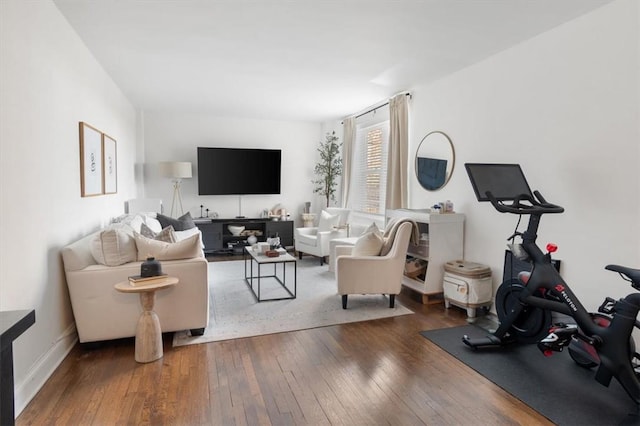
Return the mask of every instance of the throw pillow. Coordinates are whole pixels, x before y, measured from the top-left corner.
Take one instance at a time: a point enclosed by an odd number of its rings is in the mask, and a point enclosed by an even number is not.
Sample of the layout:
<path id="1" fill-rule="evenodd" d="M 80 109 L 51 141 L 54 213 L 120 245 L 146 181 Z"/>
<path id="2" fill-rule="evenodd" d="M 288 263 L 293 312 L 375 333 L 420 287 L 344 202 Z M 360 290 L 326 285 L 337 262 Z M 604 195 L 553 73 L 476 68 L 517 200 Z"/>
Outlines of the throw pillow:
<path id="1" fill-rule="evenodd" d="M 189 212 L 188 212 L 177 219 L 172 218 L 158 213 L 156 218 L 160 223 L 162 228 L 166 228 L 168 226 L 173 226 L 175 231 L 182 231 L 193 228 L 196 226 Z"/>
<path id="2" fill-rule="evenodd" d="M 123 231 L 127 233 L 133 238 L 133 231 L 139 232 L 141 224 L 144 223 L 144 219 L 139 215 L 125 214 L 113 219 L 111 224 L 109 225 L 109 229 L 117 229 Z"/>
<path id="3" fill-rule="evenodd" d="M 371 222 L 373 223 L 368 227 L 365 230 L 362 234 L 363 235 L 367 233 L 372 232 L 378 235 L 382 238 L 383 237 L 383 233 L 378 227 L 375 222 Z"/>
<path id="4" fill-rule="evenodd" d="M 378 256 L 380 252 L 383 242 L 380 232 L 370 231 L 371 232 L 366 232 L 357 239 L 352 251 L 352 256 Z"/>
<path id="5" fill-rule="evenodd" d="M 340 215 L 332 215 L 325 210 L 322 210 L 320 220 L 319 218 L 318 232 L 324 232 L 333 230 L 333 226 L 334 227 L 339 225 Z"/>
<path id="6" fill-rule="evenodd" d="M 176 231 L 174 232 L 176 240 L 176 242 L 181 241 L 185 239 L 194 235 L 198 235 L 201 243 L 201 246 L 204 250 L 204 245 L 202 241 L 202 237 L 200 229 L 196 227 L 196 228 L 189 229 L 184 231 Z"/>
<path id="7" fill-rule="evenodd" d="M 144 222 L 152 231 L 157 233 L 161 231 L 164 228 L 160 223 L 155 217 L 147 216 L 143 216 Z"/>
<path id="8" fill-rule="evenodd" d="M 170 243 L 149 239 L 137 233 L 134 234 L 137 250 L 138 260 L 144 260 L 149 257 L 153 257 L 158 260 L 172 260 L 185 259 L 197 257 L 203 257 L 203 254 L 200 243 L 200 235 L 196 234 L 181 241 Z"/>
<path id="9" fill-rule="evenodd" d="M 91 253 L 96 261 L 100 264 L 108 266 L 116 266 L 131 262 L 136 260 L 137 253 L 135 241 L 132 237 L 125 232 L 115 229 L 110 229 L 98 233 L 92 240 L 90 246 Z"/>
<path id="10" fill-rule="evenodd" d="M 140 234 L 148 238 L 171 243 L 176 242 L 177 240 L 173 227 L 169 226 L 163 229 L 159 232 L 155 232 L 145 224 L 143 223 L 140 229 Z"/>

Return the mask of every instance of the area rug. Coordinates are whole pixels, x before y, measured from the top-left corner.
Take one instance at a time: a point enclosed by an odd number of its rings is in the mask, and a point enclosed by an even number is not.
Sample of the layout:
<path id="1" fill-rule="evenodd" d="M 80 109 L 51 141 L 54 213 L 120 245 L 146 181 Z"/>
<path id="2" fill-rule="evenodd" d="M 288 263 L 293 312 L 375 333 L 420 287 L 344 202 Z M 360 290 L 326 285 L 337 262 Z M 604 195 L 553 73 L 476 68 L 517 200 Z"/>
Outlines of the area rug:
<path id="1" fill-rule="evenodd" d="M 535 345 L 512 345 L 501 348 L 473 350 L 465 345 L 461 339 L 464 334 L 474 337 L 486 336 L 486 331 L 472 325 L 421 332 L 422 335 L 479 373 L 528 405 L 558 425 L 623 425 L 637 424 L 638 418 L 628 415 L 635 412 L 635 405 L 619 383 L 613 378 L 609 387 L 605 387 L 594 380 L 595 371 L 583 368 L 574 363 L 566 351 L 545 357 Z"/>
<path id="2" fill-rule="evenodd" d="M 306 257 L 297 261 L 297 297 L 291 300 L 269 301 L 257 302 L 244 279 L 244 261 L 209 262 L 210 308 L 210 320 L 203 336 L 191 336 L 189 332 L 178 332 L 174 334 L 173 346 L 180 346 L 313 328 L 338 324 L 370 320 L 414 313 L 396 301 L 394 308 L 389 308 L 389 299 L 382 295 L 357 295 L 349 296 L 348 309 L 342 309 L 341 298 L 337 293 L 337 287 L 334 274 L 328 271 L 327 265 L 320 266 L 317 258 Z M 261 297 L 266 298 L 287 296 L 274 279 L 263 279 L 261 285 Z M 287 281 L 292 278 L 291 267 L 287 271 Z"/>

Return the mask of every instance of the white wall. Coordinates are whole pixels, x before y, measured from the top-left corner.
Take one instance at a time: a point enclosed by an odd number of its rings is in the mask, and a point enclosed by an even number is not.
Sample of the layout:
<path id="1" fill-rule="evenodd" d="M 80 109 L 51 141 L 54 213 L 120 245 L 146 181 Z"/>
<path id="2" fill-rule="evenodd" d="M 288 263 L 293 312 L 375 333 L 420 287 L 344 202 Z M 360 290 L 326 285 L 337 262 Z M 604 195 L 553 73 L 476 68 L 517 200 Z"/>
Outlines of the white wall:
<path id="1" fill-rule="evenodd" d="M 314 165 L 317 160 L 315 150 L 321 138 L 320 123 L 293 122 L 217 117 L 204 114 L 188 114 L 148 112 L 144 116 L 145 128 L 145 193 L 147 197 L 163 199 L 165 213 L 170 214 L 173 190 L 171 180 L 159 175 L 158 163 L 164 161 L 190 161 L 193 165 L 193 178 L 183 180 L 182 185 L 183 208 L 194 217 L 200 217 L 200 204 L 222 217 L 234 217 L 240 214 L 239 196 L 199 196 L 197 182 L 197 147 L 224 147 L 282 149 L 281 195 L 244 195 L 241 200 L 242 214 L 247 217 L 260 217 L 261 210 L 273 208 L 277 203 L 290 211 L 294 220 L 301 224 L 300 214 L 303 210 L 305 201 L 314 201 L 312 182 Z M 252 174 L 250 169 L 238 169 L 237 174 Z"/>
<path id="2" fill-rule="evenodd" d="M 426 87 L 413 90 L 410 152 L 412 157 L 423 135 L 439 129 L 449 135 L 455 146 L 456 164 L 452 180 L 439 192 L 427 192 L 418 185 L 410 160 L 410 190 L 411 208 L 423 208 L 447 199 L 453 200 L 457 211 L 466 214 L 465 237 L 465 258 L 492 266 L 495 286 L 501 281 L 505 240 L 514 231 L 516 216 L 497 213 L 489 204 L 476 201 L 464 167 L 464 162 L 520 162 L 533 189 L 539 189 L 547 199 L 565 207 L 565 214 L 542 217 L 538 243 L 556 242 L 560 248 L 555 257 L 563 261 L 562 270 L 564 276 L 587 308 L 595 309 L 606 295 L 618 298 L 631 292 L 629 285 L 603 267 L 610 262 L 640 268 L 640 178 L 638 163 L 640 156 L 640 66 L 638 3 L 633 0 L 620 0 L 559 27 Z"/>
<path id="3" fill-rule="evenodd" d="M 73 345 L 76 335 L 60 255 L 62 246 L 108 222 L 111 217 L 123 212 L 123 200 L 135 196 L 134 165 L 136 138 L 135 111 L 76 35 L 51 1 L 1 0 L 0 5 L 0 169 L 0 310 L 36 309 L 36 324 L 14 342 L 14 364 L 16 391 L 16 413 L 20 412 Z M 118 194 L 87 198 L 80 197 L 78 121 L 85 121 L 110 135 L 117 141 L 118 167 Z"/>

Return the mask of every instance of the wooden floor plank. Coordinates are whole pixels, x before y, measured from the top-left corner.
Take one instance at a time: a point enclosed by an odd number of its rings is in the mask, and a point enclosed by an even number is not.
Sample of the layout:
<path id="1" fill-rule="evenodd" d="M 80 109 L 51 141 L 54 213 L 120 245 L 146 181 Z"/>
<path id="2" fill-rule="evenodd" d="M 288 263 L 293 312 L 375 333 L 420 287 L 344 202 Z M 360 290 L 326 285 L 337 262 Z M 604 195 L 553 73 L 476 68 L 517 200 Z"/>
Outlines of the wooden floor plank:
<path id="1" fill-rule="evenodd" d="M 164 358 L 153 363 L 141 364 L 134 362 L 134 339 L 124 339 L 105 343 L 96 349 L 76 346 L 18 418 L 16 425 L 121 424 L 219 425 L 325 425 L 334 424 L 413 425 L 417 424 L 438 425 L 483 424 L 508 425 L 525 424 L 548 425 L 548 420 L 420 335 L 420 331 L 466 324 L 466 313 L 459 309 L 445 309 L 440 305 L 423 305 L 415 295 L 403 293 L 397 299 L 416 314 L 371 321 L 176 348 L 171 347 L 171 334 L 164 335 Z"/>

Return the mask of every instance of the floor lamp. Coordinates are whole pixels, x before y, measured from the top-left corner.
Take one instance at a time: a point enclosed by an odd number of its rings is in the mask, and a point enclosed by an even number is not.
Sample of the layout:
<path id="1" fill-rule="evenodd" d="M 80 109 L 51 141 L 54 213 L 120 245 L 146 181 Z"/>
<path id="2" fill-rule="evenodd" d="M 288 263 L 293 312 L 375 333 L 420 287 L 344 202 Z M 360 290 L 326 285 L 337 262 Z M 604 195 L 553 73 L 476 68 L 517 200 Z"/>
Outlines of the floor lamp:
<path id="1" fill-rule="evenodd" d="M 176 217 L 184 215 L 180 188 L 182 179 L 192 177 L 192 166 L 190 162 L 160 162 L 160 168 L 161 174 L 165 177 L 171 178 L 173 182 L 173 196 L 170 217 Z M 174 211 L 175 209 L 176 215 L 174 216 Z"/>

